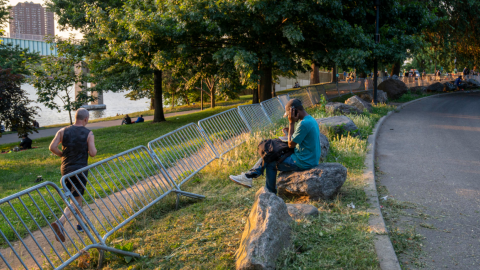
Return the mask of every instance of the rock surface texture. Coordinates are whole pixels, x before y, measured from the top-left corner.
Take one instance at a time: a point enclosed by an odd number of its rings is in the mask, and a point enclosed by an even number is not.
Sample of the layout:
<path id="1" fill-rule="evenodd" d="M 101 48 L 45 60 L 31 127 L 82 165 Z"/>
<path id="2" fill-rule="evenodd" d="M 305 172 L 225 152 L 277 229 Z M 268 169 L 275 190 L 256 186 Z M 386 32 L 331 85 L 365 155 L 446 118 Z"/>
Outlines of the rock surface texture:
<path id="1" fill-rule="evenodd" d="M 456 90 L 456 86 L 448 82 L 446 82 L 445 84 L 444 82 L 444 87 L 443 91 L 454 91 Z"/>
<path id="2" fill-rule="evenodd" d="M 321 131 L 319 134 L 320 139 L 321 151 L 320 161 L 326 161 L 326 158 L 328 154 L 329 150 L 329 146 L 330 146 L 327 136 L 325 136 Z"/>
<path id="3" fill-rule="evenodd" d="M 374 99 L 373 95 L 373 91 L 368 91 L 367 93 L 363 93 L 358 95 L 359 97 L 368 103 L 372 103 Z M 380 103 L 386 103 L 388 100 L 388 96 L 387 96 L 386 92 L 377 89 L 377 101 Z"/>
<path id="4" fill-rule="evenodd" d="M 427 88 L 423 86 L 418 86 L 410 88 L 410 91 L 413 92 L 423 94 L 426 92 Z"/>
<path id="5" fill-rule="evenodd" d="M 427 87 L 427 91 L 432 92 L 443 92 L 444 86 L 442 83 L 438 82 L 436 83 L 435 83 Z"/>
<path id="6" fill-rule="evenodd" d="M 345 103 L 345 104 L 356 107 L 358 109 L 363 112 L 365 110 L 369 111 L 369 113 L 372 109 L 372 105 L 363 100 L 358 96 L 354 95 L 346 100 Z"/>
<path id="7" fill-rule="evenodd" d="M 388 98 L 392 100 L 400 98 L 402 95 L 408 91 L 408 88 L 405 83 L 399 80 L 390 78 L 381 83 L 378 87 L 379 90 L 384 90 L 387 94 Z"/>
<path id="8" fill-rule="evenodd" d="M 316 120 L 319 125 L 320 129 L 321 132 L 324 133 L 326 128 L 332 128 L 335 133 L 336 134 L 340 134 L 344 135 L 346 133 L 350 132 L 350 135 L 354 136 L 358 135 L 357 129 L 358 131 L 358 129 L 351 119 L 346 116 L 336 116 L 332 117 L 324 118 L 316 119 Z"/>
<path id="9" fill-rule="evenodd" d="M 338 163 L 322 163 L 317 166 L 309 170 L 294 172 L 280 172 L 277 178 L 277 189 L 279 195 L 305 197 L 311 200 L 328 199 L 332 199 L 337 192 L 338 192 L 345 181 L 347 176 L 347 169 L 342 165 Z"/>
<path id="10" fill-rule="evenodd" d="M 289 214 L 285 203 L 281 198 L 270 192 L 264 186 L 255 194 L 255 201 L 251 211 L 244 230 L 239 248 L 236 253 L 236 269 L 246 270 L 249 269 L 275 269 L 275 265 L 277 257 L 283 249 L 289 246 L 291 241 L 291 227 L 292 219 Z"/>
<path id="11" fill-rule="evenodd" d="M 326 112 L 331 113 L 347 114 L 359 114 L 363 112 L 353 106 L 348 105 L 344 103 L 336 102 L 330 102 L 326 104 L 325 107 Z"/>
<path id="12" fill-rule="evenodd" d="M 307 216 L 316 216 L 320 213 L 319 212 L 317 208 L 311 205 L 307 204 L 287 204 L 287 207 L 289 215 L 294 219 L 301 219 Z"/>

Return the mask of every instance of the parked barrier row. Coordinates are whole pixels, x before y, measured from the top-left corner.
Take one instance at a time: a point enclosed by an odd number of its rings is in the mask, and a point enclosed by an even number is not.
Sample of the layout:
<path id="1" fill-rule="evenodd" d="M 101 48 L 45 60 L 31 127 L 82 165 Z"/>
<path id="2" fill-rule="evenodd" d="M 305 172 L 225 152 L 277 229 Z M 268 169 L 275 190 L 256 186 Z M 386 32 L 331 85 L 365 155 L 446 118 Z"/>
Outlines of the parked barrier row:
<path id="1" fill-rule="evenodd" d="M 192 123 L 161 136 L 149 142 L 147 147 L 139 146 L 90 165 L 61 177 L 62 190 L 55 183 L 47 182 L 30 188 L 0 200 L 0 269 L 36 268 L 41 269 L 49 268 L 62 269 L 90 249 L 94 248 L 130 256 L 140 256 L 137 254 L 109 247 L 106 240 L 121 228 L 153 205 L 172 193 L 193 198 L 204 198 L 204 196 L 182 191 L 181 186 L 214 160 L 220 158 L 229 151 L 246 141 L 250 133 L 263 130 L 283 117 L 285 105 L 290 98 L 299 98 L 306 108 L 316 104 L 325 90 L 323 86 L 303 90 L 287 95 L 282 95 L 258 104 L 240 106 L 201 120 L 197 124 Z M 65 210 L 72 212 L 73 220 L 66 219 L 64 224 L 58 220 Z M 86 233 L 77 233 L 77 224 Z M 78 203 L 74 197 L 81 198 Z"/>

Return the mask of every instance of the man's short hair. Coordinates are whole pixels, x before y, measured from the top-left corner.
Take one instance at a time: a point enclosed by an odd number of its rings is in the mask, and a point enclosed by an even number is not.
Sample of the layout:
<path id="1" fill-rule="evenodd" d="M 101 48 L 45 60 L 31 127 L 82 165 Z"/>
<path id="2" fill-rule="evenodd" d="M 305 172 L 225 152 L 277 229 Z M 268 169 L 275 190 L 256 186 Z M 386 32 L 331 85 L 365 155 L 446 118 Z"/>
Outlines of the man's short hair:
<path id="1" fill-rule="evenodd" d="M 89 117 L 89 111 L 84 108 L 81 108 L 77 110 L 75 117 L 76 120 L 83 120 L 88 117 Z"/>
<path id="2" fill-rule="evenodd" d="M 143 117 L 143 115 L 140 115 L 140 117 Z"/>
<path id="3" fill-rule="evenodd" d="M 290 108 L 293 107 L 297 110 L 302 111 L 304 111 L 304 108 L 302 102 L 298 99 L 290 99 L 287 103 L 285 109 L 286 111 L 290 111 Z"/>

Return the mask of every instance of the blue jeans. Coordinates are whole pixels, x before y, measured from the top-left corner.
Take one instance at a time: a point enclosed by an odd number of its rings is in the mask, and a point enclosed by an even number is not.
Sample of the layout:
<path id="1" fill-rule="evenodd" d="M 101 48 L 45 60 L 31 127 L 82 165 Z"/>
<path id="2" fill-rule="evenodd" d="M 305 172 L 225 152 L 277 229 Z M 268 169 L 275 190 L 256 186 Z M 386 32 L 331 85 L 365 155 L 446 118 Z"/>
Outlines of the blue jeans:
<path id="1" fill-rule="evenodd" d="M 250 178 L 255 178 L 263 174 L 266 169 L 266 187 L 270 192 L 277 193 L 276 182 L 277 170 L 284 171 L 301 171 L 302 169 L 297 166 L 294 162 L 291 156 L 289 156 L 282 162 L 277 166 L 277 162 L 273 162 L 267 163 L 262 166 L 263 160 L 264 159 L 260 158 L 250 171 L 246 173 L 246 176 Z"/>

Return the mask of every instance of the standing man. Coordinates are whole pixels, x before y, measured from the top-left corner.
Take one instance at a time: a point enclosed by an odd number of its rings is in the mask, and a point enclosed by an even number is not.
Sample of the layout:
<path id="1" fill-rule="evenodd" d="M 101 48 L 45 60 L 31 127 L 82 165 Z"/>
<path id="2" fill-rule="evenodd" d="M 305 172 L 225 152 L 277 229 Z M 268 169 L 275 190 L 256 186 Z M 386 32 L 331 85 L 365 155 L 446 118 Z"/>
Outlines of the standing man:
<path id="1" fill-rule="evenodd" d="M 82 108 L 76 111 L 75 120 L 75 124 L 59 130 L 50 145 L 49 150 L 54 154 L 62 158 L 61 170 L 62 176 L 88 166 L 88 156 L 94 157 L 97 152 L 95 145 L 93 132 L 86 128 L 89 118 L 89 114 L 88 110 Z M 71 182 L 67 182 L 66 186 L 72 194 L 79 205 L 82 206 L 82 198 L 87 181 L 82 175 L 78 175 L 79 179 L 75 178 Z M 64 224 L 72 215 L 70 209 L 66 207 L 63 214 L 59 220 L 51 224 L 54 231 L 57 241 L 65 242 L 65 238 L 63 231 Z M 83 228 L 77 223 L 77 231 L 83 232 Z M 59 144 L 62 144 L 62 152 L 58 148 Z M 89 177 L 87 172 L 84 177 Z M 75 210 L 79 213 L 78 209 Z"/>
<path id="2" fill-rule="evenodd" d="M 265 163 L 261 157 L 249 172 L 235 176 L 230 174 L 230 179 L 235 183 L 248 188 L 252 188 L 252 179 L 261 176 L 266 170 L 266 188 L 273 193 L 277 194 L 276 183 L 277 171 L 298 171 L 307 170 L 318 165 L 320 160 L 321 152 L 319 132 L 319 126 L 315 119 L 305 111 L 301 102 L 299 99 L 292 99 L 287 102 L 285 109 L 289 121 L 288 142 L 288 148 L 294 148 L 294 153 L 290 156 L 286 158 L 280 163 L 275 162 Z M 294 123 L 300 121 L 296 129 Z"/>

